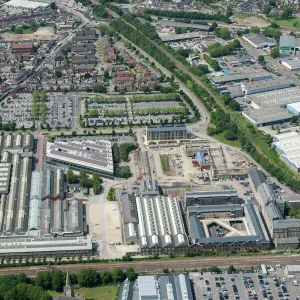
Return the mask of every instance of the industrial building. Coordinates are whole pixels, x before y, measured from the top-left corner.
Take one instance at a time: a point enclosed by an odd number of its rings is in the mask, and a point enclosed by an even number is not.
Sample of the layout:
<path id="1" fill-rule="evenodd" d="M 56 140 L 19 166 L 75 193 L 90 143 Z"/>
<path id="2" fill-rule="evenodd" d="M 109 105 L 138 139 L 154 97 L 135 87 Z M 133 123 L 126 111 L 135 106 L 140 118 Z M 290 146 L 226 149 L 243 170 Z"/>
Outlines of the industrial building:
<path id="1" fill-rule="evenodd" d="M 146 129 L 146 133 L 147 141 L 160 140 L 178 140 L 187 139 L 188 137 L 188 133 L 186 125 L 165 125 L 163 126 L 159 125 L 156 125 L 152 126 L 147 126 Z"/>
<path id="2" fill-rule="evenodd" d="M 224 190 L 220 191 L 194 191 L 186 192 L 185 195 L 185 207 L 196 205 L 216 205 L 232 203 L 235 204 L 243 204 L 243 199 L 239 198 L 237 192 L 233 190 Z"/>
<path id="3" fill-rule="evenodd" d="M 138 226 L 138 222 L 139 222 L 137 209 L 135 196 L 131 194 L 123 194 L 120 198 L 121 208 L 121 212 L 123 223 L 124 234 L 125 242 L 128 245 L 135 244 L 139 244 Z"/>
<path id="4" fill-rule="evenodd" d="M 49 7 L 49 4 L 47 3 L 35 1 L 25 0 L 11 0 L 3 4 L 7 7 L 13 8 L 15 9 L 19 9 L 23 11 L 30 10 L 35 10 L 44 8 Z"/>
<path id="5" fill-rule="evenodd" d="M 280 134 L 273 136 L 274 142 L 271 144 L 280 155 L 281 159 L 286 163 L 293 169 L 298 172 L 300 171 L 300 135 L 296 132 L 289 132 L 281 134 Z"/>
<path id="6" fill-rule="evenodd" d="M 300 68 L 300 59 L 292 59 L 294 60 L 281 61 L 282 65 L 289 69 L 291 71 L 299 70 Z"/>
<path id="7" fill-rule="evenodd" d="M 0 232 L 6 234 L 17 233 L 15 234 L 27 232 L 30 197 L 31 176 L 32 166 L 32 152 L 34 149 L 33 135 L 29 134 L 18 134 L 0 135 L 0 149 L 1 157 L 0 168 L 1 172 L 0 183 Z"/>
<path id="8" fill-rule="evenodd" d="M 259 49 L 267 47 L 272 47 L 276 46 L 276 44 L 274 40 L 270 38 L 265 36 L 264 34 L 258 33 L 250 33 L 243 35 L 243 39 L 247 42 L 252 46 L 257 49 Z"/>
<path id="9" fill-rule="evenodd" d="M 18 257 L 23 256 L 33 256 L 39 254 L 46 257 L 53 257 L 56 255 L 61 255 L 65 256 L 75 254 L 88 255 L 92 255 L 92 238 L 88 236 L 83 237 L 43 237 L 45 238 L 37 237 L 16 237 L 0 238 L 0 256 L 2 257 L 8 255 Z"/>
<path id="10" fill-rule="evenodd" d="M 287 107 L 287 110 L 291 112 L 293 114 L 297 116 L 300 116 L 300 102 L 296 102 L 296 103 L 287 104 L 286 109 Z"/>
<path id="11" fill-rule="evenodd" d="M 163 299 L 190 300 L 194 299 L 191 284 L 190 278 L 185 274 L 176 274 L 172 275 L 159 275 L 138 276 L 135 282 L 132 282 L 127 279 L 121 284 L 118 299 L 121 300 L 140 300 L 144 299 L 155 300 Z"/>
<path id="12" fill-rule="evenodd" d="M 193 215 L 195 215 L 201 219 L 214 218 L 232 218 L 241 217 L 243 216 L 243 212 L 242 205 L 238 204 L 234 204 L 230 203 L 231 204 L 213 205 L 199 205 L 191 206 L 187 207 L 187 217 L 189 217 Z"/>
<path id="13" fill-rule="evenodd" d="M 231 216 L 227 218 L 219 219 L 212 218 L 208 219 L 202 219 L 195 215 L 189 216 L 189 223 L 190 237 L 192 241 L 191 250 L 198 251 L 205 251 L 209 250 L 222 251 L 228 251 L 233 250 L 239 252 L 239 251 L 243 252 L 250 248 L 259 250 L 264 249 L 269 245 L 270 241 L 262 219 L 260 215 L 258 207 L 250 203 L 243 205 L 243 217 L 238 218 Z M 215 229 L 210 231 L 211 226 L 215 228 L 222 228 L 223 233 L 219 235 L 218 231 L 214 234 Z M 217 206 L 209 206 L 211 209 L 211 213 L 213 216 L 213 209 L 216 208 L 218 212 Z M 238 228 L 233 224 L 239 224 Z"/>
<path id="14" fill-rule="evenodd" d="M 260 70 L 259 72 L 254 69 L 250 68 L 233 68 L 237 70 L 233 72 L 232 73 L 231 69 L 226 70 L 228 69 L 223 70 L 224 76 L 216 76 L 210 77 L 210 79 L 214 84 L 218 85 L 231 83 L 235 82 L 250 81 L 259 81 L 263 80 L 272 79 L 273 75 L 269 72 Z"/>
<path id="15" fill-rule="evenodd" d="M 146 255 L 158 253 L 165 254 L 174 252 L 179 253 L 185 252 L 188 246 L 188 239 L 186 234 L 181 211 L 177 197 L 165 197 L 161 196 L 151 197 L 147 196 L 145 197 L 136 197 L 136 202 L 138 214 L 139 222 L 138 226 L 139 230 L 140 244 L 141 254 Z"/>
<path id="16" fill-rule="evenodd" d="M 265 126 L 270 125 L 277 124 L 281 122 L 290 121 L 293 116 L 291 112 L 292 108 L 288 109 L 288 104 L 291 104 L 300 102 L 300 91 L 299 87 L 292 87 L 279 90 L 249 95 L 244 96 L 247 103 L 251 106 L 252 110 L 243 111 L 242 113 L 244 117 L 248 119 L 250 122 L 256 126 Z"/>
<path id="17" fill-rule="evenodd" d="M 241 86 L 243 93 L 247 95 L 277 90 L 291 87 L 295 86 L 295 84 L 292 80 L 288 79 L 276 78 L 272 78 L 274 79 L 270 79 L 244 83 L 241 84 Z"/>
<path id="18" fill-rule="evenodd" d="M 82 169 L 91 172 L 97 173 L 104 177 L 113 178 L 114 170 L 113 163 L 111 142 L 106 140 L 96 141 L 86 140 L 88 141 L 70 141 L 68 142 L 56 141 L 53 143 L 47 143 L 47 151 L 46 155 L 48 160 L 59 165 L 66 165 L 75 169 Z"/>
<path id="19" fill-rule="evenodd" d="M 286 276 L 296 276 L 298 277 L 300 273 L 300 265 L 296 265 L 297 264 L 293 265 L 286 265 L 285 268 L 285 272 Z"/>
<path id="20" fill-rule="evenodd" d="M 284 206 L 284 202 L 277 198 L 274 192 L 271 184 L 269 184 L 268 180 L 261 171 L 254 169 L 249 173 L 249 179 L 251 187 L 258 202 L 263 216 L 271 237 L 272 237 L 277 248 L 282 249 L 290 249 L 294 247 L 297 242 L 294 238 L 297 238 L 299 244 L 300 228 L 300 219 L 284 219 L 283 214 Z"/>
<path id="21" fill-rule="evenodd" d="M 296 38 L 295 36 L 287 35 L 283 35 L 280 37 L 279 46 L 280 51 L 284 51 L 299 50 L 300 48 L 300 38 Z"/>

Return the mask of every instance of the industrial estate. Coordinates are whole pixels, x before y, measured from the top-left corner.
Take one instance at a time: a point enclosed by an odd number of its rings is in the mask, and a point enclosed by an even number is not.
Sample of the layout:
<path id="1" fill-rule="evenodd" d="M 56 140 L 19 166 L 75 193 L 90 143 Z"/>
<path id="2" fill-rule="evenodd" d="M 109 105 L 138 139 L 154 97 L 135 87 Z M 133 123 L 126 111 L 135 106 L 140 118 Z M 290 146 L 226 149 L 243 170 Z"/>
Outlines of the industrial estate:
<path id="1" fill-rule="evenodd" d="M 92 0 L 48 1 L 0 0 L 0 265 L 5 276 L 0 277 L 0 299 L 76 299 L 163 300 L 222 299 L 245 300 L 300 299 L 298 279 L 300 275 L 300 166 L 300 9 L 298 1 L 269 0 L 207 1 L 108 1 Z"/>

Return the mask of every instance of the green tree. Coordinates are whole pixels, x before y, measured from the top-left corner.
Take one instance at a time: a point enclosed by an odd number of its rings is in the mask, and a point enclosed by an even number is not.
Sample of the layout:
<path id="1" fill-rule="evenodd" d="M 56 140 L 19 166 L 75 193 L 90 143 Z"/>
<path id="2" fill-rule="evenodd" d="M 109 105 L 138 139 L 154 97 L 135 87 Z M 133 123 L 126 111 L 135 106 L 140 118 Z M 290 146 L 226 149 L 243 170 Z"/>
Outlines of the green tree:
<path id="1" fill-rule="evenodd" d="M 279 47 L 275 47 L 271 49 L 270 54 L 272 58 L 278 58 L 279 56 Z"/>
<path id="2" fill-rule="evenodd" d="M 100 275 L 101 276 L 101 280 L 104 285 L 110 284 L 112 282 L 112 278 L 111 273 L 107 271 L 103 271 Z"/>
<path id="3" fill-rule="evenodd" d="M 62 271 L 58 270 L 55 270 L 51 272 L 51 284 L 52 290 L 59 292 L 61 292 L 63 289 L 64 283 L 64 279 L 65 277 Z"/>
<path id="4" fill-rule="evenodd" d="M 268 3 L 269 4 L 265 4 L 263 7 L 263 12 L 267 17 L 269 15 L 272 9 L 272 6 Z"/>
<path id="5" fill-rule="evenodd" d="M 259 55 L 257 59 L 259 63 L 264 63 L 265 61 L 265 59 L 263 55 Z"/>
<path id="6" fill-rule="evenodd" d="M 86 269 L 81 269 L 77 276 L 78 280 L 78 283 L 83 287 L 94 287 L 99 284 L 99 278 L 98 273 L 93 269 L 90 268 Z"/>
<path id="7" fill-rule="evenodd" d="M 124 275 L 123 271 L 119 268 L 115 268 L 112 272 L 112 279 L 114 283 L 118 283 L 123 281 L 124 279 Z"/>
<path id="8" fill-rule="evenodd" d="M 126 272 L 126 277 L 129 279 L 127 280 L 134 281 L 137 277 L 137 275 L 132 267 L 131 267 L 127 269 Z"/>
<path id="9" fill-rule="evenodd" d="M 61 70 L 55 70 L 55 77 L 57 78 L 61 78 L 62 76 L 63 75 Z"/>
<path id="10" fill-rule="evenodd" d="M 228 268 L 228 270 L 231 274 L 232 273 L 236 272 L 236 268 L 232 265 L 231 264 Z"/>

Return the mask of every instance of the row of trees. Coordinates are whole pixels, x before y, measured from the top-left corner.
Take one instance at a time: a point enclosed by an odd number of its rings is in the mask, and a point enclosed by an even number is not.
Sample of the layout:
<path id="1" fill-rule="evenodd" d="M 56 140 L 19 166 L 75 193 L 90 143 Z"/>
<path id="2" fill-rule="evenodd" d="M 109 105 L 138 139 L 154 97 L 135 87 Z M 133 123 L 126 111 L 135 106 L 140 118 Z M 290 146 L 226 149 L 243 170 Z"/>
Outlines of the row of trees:
<path id="1" fill-rule="evenodd" d="M 168 93 L 166 94 L 145 95 L 135 95 L 131 96 L 131 101 L 134 102 L 151 102 L 170 101 L 181 101 L 179 94 L 175 93 Z"/>
<path id="2" fill-rule="evenodd" d="M 220 66 L 218 61 L 212 58 L 208 55 L 204 54 L 203 57 L 204 60 L 212 67 L 214 71 L 218 71 L 221 70 Z"/>
<path id="3" fill-rule="evenodd" d="M 126 98 L 123 96 L 104 97 L 100 96 L 95 96 L 97 97 L 89 98 L 85 98 L 85 109 L 88 110 L 89 106 L 87 105 L 94 103 L 100 104 L 105 103 L 103 104 L 110 103 L 126 103 Z"/>
<path id="4" fill-rule="evenodd" d="M 239 40 L 236 39 L 226 45 L 222 46 L 218 43 L 213 44 L 208 47 L 208 51 L 211 57 L 215 58 L 216 57 L 220 57 L 232 54 L 234 50 L 240 47 L 241 45 Z"/>
<path id="5" fill-rule="evenodd" d="M 17 275 L 8 275 L 0 276 L 0 299 L 7 300 L 17 299 L 28 300 L 34 300 L 38 299 L 43 300 L 51 300 L 52 298 L 44 289 L 37 285 L 35 285 L 34 279 L 29 279 L 25 274 L 21 273 Z"/>
<path id="6" fill-rule="evenodd" d="M 145 8 L 144 11 L 145 14 L 154 15 L 163 17 L 176 18 L 180 18 L 196 20 L 210 20 L 223 21 L 229 23 L 230 23 L 230 20 L 228 16 L 221 14 L 214 14 L 202 13 L 193 11 L 193 12 L 178 10 L 165 10 L 155 9 Z"/>
<path id="7" fill-rule="evenodd" d="M 187 107 L 185 106 L 178 106 L 176 107 L 172 107 L 154 108 L 136 109 L 135 108 L 134 114 L 137 115 L 143 116 L 146 115 L 161 115 L 176 114 L 176 115 L 180 114 L 184 116 L 184 117 L 188 115 L 189 111 Z"/>
<path id="8" fill-rule="evenodd" d="M 32 115 L 33 117 L 37 117 L 39 113 L 39 109 L 41 109 L 41 116 L 42 122 L 45 122 L 47 107 L 48 106 L 44 103 L 47 101 L 47 96 L 46 91 L 42 90 L 43 91 L 39 91 L 35 90 L 32 94 Z M 40 106 L 39 106 L 39 102 L 41 102 L 44 104 Z"/>

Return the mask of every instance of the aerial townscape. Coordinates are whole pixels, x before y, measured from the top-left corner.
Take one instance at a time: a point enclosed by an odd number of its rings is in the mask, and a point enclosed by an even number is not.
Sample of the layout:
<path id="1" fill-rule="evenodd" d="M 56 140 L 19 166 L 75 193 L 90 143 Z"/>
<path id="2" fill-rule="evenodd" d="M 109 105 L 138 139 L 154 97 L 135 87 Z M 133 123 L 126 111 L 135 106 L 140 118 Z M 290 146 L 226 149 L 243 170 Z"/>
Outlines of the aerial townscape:
<path id="1" fill-rule="evenodd" d="M 0 0 L 0 300 L 202 300 L 300 300 L 300 0 L 43 0 Z"/>

